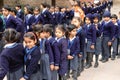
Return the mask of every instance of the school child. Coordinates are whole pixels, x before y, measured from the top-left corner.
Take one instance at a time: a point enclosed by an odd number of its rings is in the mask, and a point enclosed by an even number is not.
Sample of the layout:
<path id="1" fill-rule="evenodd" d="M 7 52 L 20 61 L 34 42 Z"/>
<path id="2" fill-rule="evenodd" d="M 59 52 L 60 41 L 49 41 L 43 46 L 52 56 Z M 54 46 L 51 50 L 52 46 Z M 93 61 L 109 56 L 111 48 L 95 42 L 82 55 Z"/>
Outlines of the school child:
<path id="1" fill-rule="evenodd" d="M 86 43 L 86 55 L 87 53 L 86 60 L 86 64 L 85 68 L 87 69 L 91 67 L 92 65 L 91 61 L 92 63 L 93 54 L 95 53 L 95 49 L 96 35 L 96 29 L 94 25 L 93 26 L 92 21 L 93 17 L 92 19 L 92 14 L 87 14 L 85 18 L 85 23 L 84 27 L 86 32 L 86 41 L 85 39 Z"/>
<path id="2" fill-rule="evenodd" d="M 11 8 L 10 13 L 13 17 L 14 15 L 14 17 L 16 20 L 17 22 L 18 20 L 21 26 L 16 28 L 16 31 L 20 33 L 21 37 L 20 38 L 21 43 L 23 41 L 24 29 L 24 23 L 22 19 L 16 16 L 17 12 L 14 8 Z"/>
<path id="3" fill-rule="evenodd" d="M 51 54 L 52 53 L 51 50 L 50 43 L 46 40 L 45 36 L 46 36 L 45 32 L 43 30 L 43 25 L 35 25 L 33 28 L 33 30 L 37 35 L 39 37 L 40 47 L 41 57 L 39 65 L 40 65 L 40 76 L 41 76 L 40 80 L 51 80 L 51 76 L 50 67 L 50 61 L 51 59 L 51 64 L 52 62 L 53 64 L 52 59 L 49 58 L 49 52 Z"/>
<path id="4" fill-rule="evenodd" d="M 34 11 L 35 23 L 33 24 L 40 24 L 40 8 L 39 7 L 35 7 L 33 13 Z"/>
<path id="5" fill-rule="evenodd" d="M 118 15 L 115 14 L 111 15 L 111 19 L 114 25 L 114 27 L 115 31 L 113 40 L 111 48 L 112 46 L 113 49 L 111 59 L 111 60 L 115 60 L 118 48 L 117 43 L 118 45 L 119 32 L 120 30 L 118 29 L 120 29 L 118 24 L 117 21 L 117 16 Z"/>
<path id="6" fill-rule="evenodd" d="M 46 24 L 50 24 L 50 13 L 47 7 L 47 4 L 45 3 L 41 3 L 40 7 L 41 7 L 42 12 L 41 13 L 41 18 L 40 19 L 42 24 L 45 25 Z"/>
<path id="7" fill-rule="evenodd" d="M 35 22 L 35 17 L 33 15 L 33 8 L 30 6 L 26 6 L 24 7 L 25 19 L 25 32 L 32 31 L 32 26 Z"/>
<path id="8" fill-rule="evenodd" d="M 68 48 L 66 49 L 68 49 L 68 53 L 67 57 L 68 61 L 68 71 L 67 75 L 70 76 L 70 71 L 71 69 L 73 74 L 72 75 L 73 80 L 77 80 L 77 76 L 78 62 L 78 55 L 80 52 L 80 46 L 79 41 L 79 37 L 76 37 L 76 32 L 77 34 L 76 30 L 77 32 L 75 25 L 69 25 L 67 28 L 67 34 L 66 35 L 68 44 Z"/>
<path id="9" fill-rule="evenodd" d="M 58 63 L 59 65 L 58 60 L 59 60 L 58 57 L 60 55 L 58 51 L 59 51 L 59 49 L 57 45 L 58 45 L 56 40 L 54 40 L 56 39 L 52 37 L 53 30 L 50 24 L 45 24 L 47 25 L 44 25 L 43 31 L 45 34 L 46 40 L 47 38 L 46 42 L 47 42 L 45 47 L 47 48 L 47 52 L 49 56 L 50 67 L 51 73 L 51 80 L 57 80 L 57 70 L 53 69 L 56 67 L 54 66 L 59 66 Z M 50 74 L 49 73 L 49 75 L 50 75 Z"/>
<path id="10" fill-rule="evenodd" d="M 24 72 L 23 78 L 22 76 L 20 80 L 39 80 L 40 79 L 39 74 L 39 67 L 38 63 L 40 59 L 41 55 L 41 53 L 39 49 L 39 41 L 36 34 L 32 32 L 28 32 L 24 34 L 24 38 L 25 52 L 26 52 L 24 58 L 25 67 L 24 70 L 25 74 Z"/>
<path id="11" fill-rule="evenodd" d="M 56 24 L 55 22 L 56 26 L 58 24 L 60 24 L 60 18 L 61 14 L 60 11 L 60 7 L 56 6 L 55 9 L 55 20 Z"/>
<path id="12" fill-rule="evenodd" d="M 101 30 L 102 30 L 100 22 L 99 24 L 100 16 L 100 15 L 96 13 L 94 13 L 93 16 L 93 24 L 94 24 L 97 31 L 96 30 L 96 35 L 97 39 L 96 37 L 95 51 L 95 61 L 94 68 L 97 68 L 99 64 L 98 62 L 99 56 L 99 55 L 101 52 L 101 32 L 102 34 Z"/>
<path id="13" fill-rule="evenodd" d="M 79 41 L 80 45 L 79 44 L 80 48 L 80 52 L 78 56 L 78 69 L 77 76 L 80 76 L 80 74 L 84 69 L 84 63 L 86 58 L 85 45 L 85 40 L 86 34 L 84 30 L 83 29 L 83 24 L 82 20 L 78 17 L 74 17 L 72 20 L 71 24 L 74 24 L 76 26 L 77 32 L 76 36 L 79 37 Z"/>
<path id="14" fill-rule="evenodd" d="M 17 11 L 16 17 L 17 16 L 18 17 L 24 21 L 24 13 L 21 8 L 22 8 L 20 4 L 17 4 L 15 7 L 15 8 Z"/>
<path id="15" fill-rule="evenodd" d="M 8 6 L 4 6 L 2 9 L 4 17 L 6 23 L 6 27 L 4 28 L 11 28 L 15 29 L 21 27 L 21 24 L 18 22 L 20 21 L 18 21 L 11 15 L 10 14 L 10 9 L 12 9 Z"/>
<path id="16" fill-rule="evenodd" d="M 20 79 L 23 75 L 24 59 L 24 55 L 25 53 L 23 45 L 21 43 L 17 43 L 17 42 L 19 39 L 19 34 L 16 30 L 12 29 L 6 29 L 4 32 L 3 37 L 4 35 L 4 41 L 5 39 L 6 43 L 3 50 L 0 55 L 0 69 L 1 67 L 0 72 L 0 80 L 4 80 L 2 79 L 6 76 L 4 75 L 7 75 L 7 80 L 20 80 Z"/>
<path id="17" fill-rule="evenodd" d="M 102 30 L 102 35 L 103 33 L 102 42 L 102 61 L 103 63 L 107 62 L 110 56 L 110 47 L 112 44 L 115 31 L 114 26 L 114 25 L 110 19 L 111 14 L 110 13 L 109 11 L 105 11 L 103 15 L 103 19 L 104 19 L 102 23 L 101 22 Z"/>
<path id="18" fill-rule="evenodd" d="M 59 78 L 59 80 L 66 80 L 67 64 L 67 41 L 65 37 L 63 36 L 65 36 L 65 32 L 66 30 L 64 26 L 62 25 L 57 25 L 56 29 L 55 30 L 56 39 L 58 44 L 60 55 L 58 57 L 59 62 L 58 60 L 59 64 L 59 66 L 55 66 L 55 70 L 58 70 Z"/>

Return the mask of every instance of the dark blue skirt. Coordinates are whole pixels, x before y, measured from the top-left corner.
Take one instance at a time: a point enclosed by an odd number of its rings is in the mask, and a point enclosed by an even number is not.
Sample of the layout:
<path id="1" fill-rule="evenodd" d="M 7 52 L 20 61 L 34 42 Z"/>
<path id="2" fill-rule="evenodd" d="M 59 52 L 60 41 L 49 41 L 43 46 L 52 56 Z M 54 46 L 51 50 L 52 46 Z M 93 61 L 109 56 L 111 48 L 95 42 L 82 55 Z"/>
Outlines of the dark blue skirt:
<path id="1" fill-rule="evenodd" d="M 102 47 L 101 42 L 101 38 L 99 36 L 96 40 L 95 50 L 95 54 L 98 55 L 102 52 L 101 47 Z"/>

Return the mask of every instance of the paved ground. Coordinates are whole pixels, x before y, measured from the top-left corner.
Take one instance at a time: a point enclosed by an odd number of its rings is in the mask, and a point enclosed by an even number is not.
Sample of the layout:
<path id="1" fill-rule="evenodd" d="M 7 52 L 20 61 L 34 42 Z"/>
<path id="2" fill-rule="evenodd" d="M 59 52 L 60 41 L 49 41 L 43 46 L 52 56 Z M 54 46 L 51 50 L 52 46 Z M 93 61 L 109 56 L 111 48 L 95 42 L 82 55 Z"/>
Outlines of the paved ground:
<path id="1" fill-rule="evenodd" d="M 100 64 L 98 68 L 95 68 L 91 67 L 90 69 L 84 70 L 84 71 L 78 79 L 79 80 L 120 80 L 120 59 L 117 59 L 114 61 L 109 60 L 107 63 L 103 63 L 99 62 L 99 64 Z M 118 14 L 119 10 L 120 12 L 119 6 L 120 8 L 120 0 L 114 0 L 114 5 L 112 9 L 112 13 Z M 94 66 L 94 61 L 93 64 Z M 8 79 L 3 79 L 6 80 Z"/>

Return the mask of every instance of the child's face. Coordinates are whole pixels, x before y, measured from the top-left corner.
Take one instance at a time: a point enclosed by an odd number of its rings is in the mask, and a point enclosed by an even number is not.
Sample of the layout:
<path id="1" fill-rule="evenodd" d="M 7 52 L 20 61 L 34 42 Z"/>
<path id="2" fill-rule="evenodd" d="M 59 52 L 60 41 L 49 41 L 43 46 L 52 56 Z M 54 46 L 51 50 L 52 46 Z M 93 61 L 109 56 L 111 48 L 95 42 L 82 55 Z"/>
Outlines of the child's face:
<path id="1" fill-rule="evenodd" d="M 87 23 L 85 24 L 90 24 L 91 23 L 90 19 L 86 17 L 85 22 Z"/>
<path id="2" fill-rule="evenodd" d="M 94 23 L 98 23 L 99 19 L 98 21 L 98 18 L 94 18 L 93 22 L 94 20 Z"/>
<path id="3" fill-rule="evenodd" d="M 40 13 L 38 9 L 37 11 L 35 8 L 34 13 L 36 15 L 38 15 Z"/>
<path id="4" fill-rule="evenodd" d="M 74 24 L 77 28 L 80 27 L 80 23 L 77 19 L 73 19 L 71 22 L 71 24 Z"/>
<path id="5" fill-rule="evenodd" d="M 16 6 L 15 9 L 18 10 L 19 10 L 19 7 Z"/>
<path id="6" fill-rule="evenodd" d="M 9 13 L 13 16 L 15 16 L 14 12 L 11 12 Z"/>
<path id="7" fill-rule="evenodd" d="M 41 32 L 39 38 L 44 39 L 45 37 L 45 32 Z"/>
<path id="8" fill-rule="evenodd" d="M 9 11 L 8 10 L 3 8 L 3 10 L 2 8 L 3 14 L 4 16 L 8 16 L 9 15 Z"/>
<path id="9" fill-rule="evenodd" d="M 111 19 L 114 24 L 118 21 L 117 20 L 116 18 L 111 18 Z"/>
<path id="10" fill-rule="evenodd" d="M 24 7 L 24 13 L 27 14 L 28 14 L 28 11 L 26 7 Z"/>
<path id="11" fill-rule="evenodd" d="M 109 21 L 110 19 L 110 17 L 104 17 L 103 20 L 105 21 Z"/>
<path id="12" fill-rule="evenodd" d="M 75 36 L 76 36 L 77 31 L 78 30 L 74 29 L 70 32 L 69 31 L 70 36 L 74 37 Z"/>
<path id="13" fill-rule="evenodd" d="M 59 38 L 63 37 L 65 33 L 59 29 L 57 28 L 56 27 L 55 34 L 57 38 Z"/>
<path id="14" fill-rule="evenodd" d="M 33 40 L 28 37 L 24 37 L 25 46 L 30 49 L 30 48 L 34 47 L 37 41 L 35 40 Z"/>

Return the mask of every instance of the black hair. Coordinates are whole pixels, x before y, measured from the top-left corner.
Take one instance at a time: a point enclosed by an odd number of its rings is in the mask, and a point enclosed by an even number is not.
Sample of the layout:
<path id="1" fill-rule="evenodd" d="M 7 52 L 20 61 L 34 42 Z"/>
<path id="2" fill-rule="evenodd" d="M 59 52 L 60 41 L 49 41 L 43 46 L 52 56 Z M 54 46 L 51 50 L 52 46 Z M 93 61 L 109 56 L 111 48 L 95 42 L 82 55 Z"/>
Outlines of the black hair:
<path id="1" fill-rule="evenodd" d="M 34 10 L 36 10 L 40 11 L 40 8 L 39 7 L 35 7 Z"/>
<path id="2" fill-rule="evenodd" d="M 76 25 L 71 24 L 70 25 L 69 24 L 67 28 L 66 26 L 66 37 L 68 38 L 70 36 L 69 33 L 70 32 L 77 27 L 74 26 Z"/>
<path id="3" fill-rule="evenodd" d="M 43 25 L 41 24 L 36 24 L 38 25 L 33 25 L 32 27 L 34 34 L 35 32 L 42 33 L 43 31 Z"/>
<path id="4" fill-rule="evenodd" d="M 83 20 L 79 17 L 73 17 L 73 19 L 77 19 L 80 23 L 80 26 L 83 26 L 84 25 L 84 21 L 81 21 Z"/>
<path id="5" fill-rule="evenodd" d="M 43 31 L 45 32 L 49 32 L 49 33 L 51 37 L 53 33 L 53 29 L 51 28 L 53 28 L 52 24 L 47 24 L 43 26 Z"/>
<path id="6" fill-rule="evenodd" d="M 15 16 L 17 14 L 17 10 L 15 8 L 11 8 L 11 10 L 9 11 L 14 12 Z"/>
<path id="7" fill-rule="evenodd" d="M 118 16 L 116 14 L 112 14 L 111 17 L 112 18 L 118 19 Z"/>
<path id="8" fill-rule="evenodd" d="M 33 14 L 33 8 L 32 7 L 27 5 L 28 6 L 24 6 L 26 7 L 29 14 Z"/>
<path id="9" fill-rule="evenodd" d="M 21 10 L 21 5 L 19 4 L 17 4 L 16 7 L 19 7 Z"/>
<path id="10" fill-rule="evenodd" d="M 36 41 L 34 40 L 38 41 L 35 43 L 37 47 L 38 45 L 39 47 L 39 41 L 37 35 L 33 32 L 28 32 L 24 34 L 24 38 L 31 38 L 29 39 Z"/>
<path id="11" fill-rule="evenodd" d="M 4 6 L 3 7 L 3 8 L 9 11 L 11 10 L 10 6 L 6 5 Z"/>
<path id="12" fill-rule="evenodd" d="M 44 7 L 42 8 L 47 8 L 48 4 L 47 6 L 47 3 L 42 3 L 40 4 Z"/>
<path id="13" fill-rule="evenodd" d="M 66 32 L 66 28 L 64 27 L 67 27 L 62 24 L 59 24 L 55 27 L 57 28 L 63 32 Z"/>
<path id="14" fill-rule="evenodd" d="M 9 43 L 17 42 L 18 41 L 20 37 L 20 33 L 15 30 L 16 29 L 9 28 L 5 30 L 3 34 L 3 37 L 6 42 Z"/>

